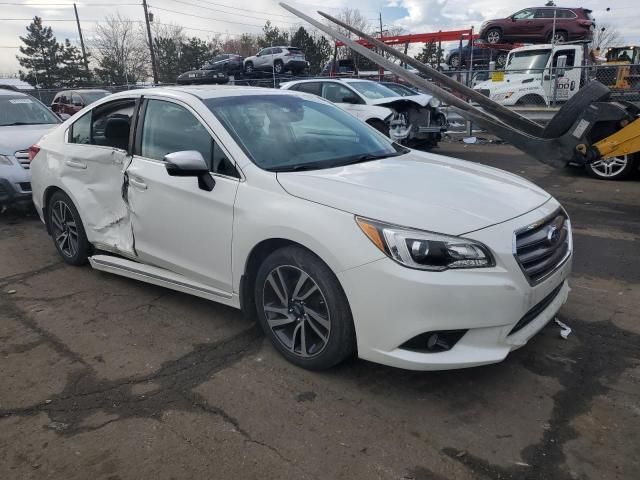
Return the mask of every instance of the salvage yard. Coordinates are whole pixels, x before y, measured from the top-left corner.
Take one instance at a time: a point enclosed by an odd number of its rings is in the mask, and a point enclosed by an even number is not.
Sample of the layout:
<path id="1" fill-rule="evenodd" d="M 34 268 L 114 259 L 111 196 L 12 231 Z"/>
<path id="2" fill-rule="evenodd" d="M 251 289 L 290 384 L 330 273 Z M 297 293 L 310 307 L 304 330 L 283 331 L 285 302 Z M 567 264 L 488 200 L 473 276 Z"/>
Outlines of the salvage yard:
<path id="1" fill-rule="evenodd" d="M 354 360 L 320 374 L 299 369 L 278 355 L 256 326 L 233 309 L 187 295 L 83 267 L 65 266 L 36 215 L 9 210 L 0 219 L 0 479 L 148 479 L 196 478 L 495 479 L 640 479 L 640 218 L 640 175 L 625 183 L 591 179 L 578 169 L 554 170 L 505 145 L 470 145 L 443 142 L 436 152 L 506 169 L 530 179 L 561 200 L 572 219 L 575 253 L 570 295 L 558 318 L 574 329 L 565 341 L 553 321 L 525 346 L 497 365 L 457 371 L 411 372 Z"/>

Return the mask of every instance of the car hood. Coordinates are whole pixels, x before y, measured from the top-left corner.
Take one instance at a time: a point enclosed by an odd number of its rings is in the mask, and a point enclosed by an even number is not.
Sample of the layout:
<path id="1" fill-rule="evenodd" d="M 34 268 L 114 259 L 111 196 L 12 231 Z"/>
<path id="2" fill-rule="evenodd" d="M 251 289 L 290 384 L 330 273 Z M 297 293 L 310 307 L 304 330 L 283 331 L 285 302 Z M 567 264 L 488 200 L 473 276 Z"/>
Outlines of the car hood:
<path id="1" fill-rule="evenodd" d="M 32 145 L 37 143 L 43 135 L 44 135 L 60 124 L 41 124 L 39 125 L 24 125 L 0 127 L 0 154 L 8 154 L 13 155 L 14 152 L 27 149 Z"/>
<path id="2" fill-rule="evenodd" d="M 501 170 L 443 156 L 414 151 L 401 156 L 336 168 L 302 172 L 277 173 L 278 181 L 287 192 L 294 196 L 369 218 L 398 225 L 453 235 L 458 235 L 473 231 L 517 217 L 538 207 L 550 199 L 550 194 L 524 179 Z"/>
<path id="3" fill-rule="evenodd" d="M 402 105 L 411 104 L 411 103 L 416 104 L 422 107 L 426 107 L 432 98 L 432 96 L 424 94 L 418 94 L 420 95 L 415 95 L 403 97 L 403 96 L 381 98 L 379 99 L 369 99 L 368 103 L 372 105 L 382 106 L 386 106 L 392 108 Z"/>

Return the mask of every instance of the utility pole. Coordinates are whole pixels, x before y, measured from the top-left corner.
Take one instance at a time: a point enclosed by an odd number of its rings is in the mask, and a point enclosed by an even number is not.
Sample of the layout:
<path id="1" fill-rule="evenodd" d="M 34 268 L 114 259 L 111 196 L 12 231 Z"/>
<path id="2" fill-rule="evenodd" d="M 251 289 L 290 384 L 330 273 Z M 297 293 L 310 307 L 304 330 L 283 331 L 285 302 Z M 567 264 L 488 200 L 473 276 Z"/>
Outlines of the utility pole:
<path id="1" fill-rule="evenodd" d="M 154 51 L 153 44 L 151 29 L 150 25 L 148 9 L 146 0 L 142 0 L 143 10 L 144 8 L 145 19 L 148 38 L 151 59 L 153 78 L 154 84 L 158 84 L 158 77 L 157 72 L 155 55 Z"/>
<path id="2" fill-rule="evenodd" d="M 77 24 L 78 31 L 84 63 L 87 75 L 87 82 L 89 79 L 89 74 L 90 76 L 88 61 L 85 48 L 79 17 L 76 5 L 75 3 L 73 4 L 74 8 L 75 16 Z"/>
<path id="3" fill-rule="evenodd" d="M 379 14 L 379 18 L 380 36 L 380 40 L 382 43 L 383 33 L 383 29 L 382 16 L 380 11 Z M 384 70 L 381 66 L 379 69 L 380 76 L 379 74 L 379 81 L 382 81 L 384 76 Z M 384 52 L 382 51 L 379 53 L 384 56 Z"/>

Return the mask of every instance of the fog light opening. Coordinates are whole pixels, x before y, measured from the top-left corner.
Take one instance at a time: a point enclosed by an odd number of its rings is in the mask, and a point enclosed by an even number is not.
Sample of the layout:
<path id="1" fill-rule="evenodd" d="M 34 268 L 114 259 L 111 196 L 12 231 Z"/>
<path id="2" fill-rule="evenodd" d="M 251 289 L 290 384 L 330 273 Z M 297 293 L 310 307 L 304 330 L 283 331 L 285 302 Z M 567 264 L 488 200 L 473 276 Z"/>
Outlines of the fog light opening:
<path id="1" fill-rule="evenodd" d="M 451 330 L 427 332 L 417 335 L 401 345 L 399 348 L 422 353 L 438 353 L 447 351 L 452 349 L 468 330 L 464 329 L 462 330 Z"/>

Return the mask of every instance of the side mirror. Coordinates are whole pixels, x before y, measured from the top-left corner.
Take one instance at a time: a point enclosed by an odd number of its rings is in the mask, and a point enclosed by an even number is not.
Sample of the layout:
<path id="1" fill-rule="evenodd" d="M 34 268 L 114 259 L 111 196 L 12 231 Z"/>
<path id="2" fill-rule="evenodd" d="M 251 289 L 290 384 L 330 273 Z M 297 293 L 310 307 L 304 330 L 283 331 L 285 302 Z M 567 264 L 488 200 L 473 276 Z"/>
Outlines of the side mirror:
<path id="1" fill-rule="evenodd" d="M 212 191 L 215 185 L 215 180 L 210 174 L 209 169 L 201 153 L 193 150 L 187 151 L 180 151 L 167 154 L 164 158 L 166 170 L 169 176 L 186 177 L 197 177 L 199 188 L 206 191 Z"/>
<path id="2" fill-rule="evenodd" d="M 62 121 L 66 120 L 71 117 L 69 114 L 65 113 L 59 113 L 58 115 L 60 119 L 64 120 Z"/>
<path id="3" fill-rule="evenodd" d="M 355 104 L 356 104 L 360 103 L 359 98 L 354 95 L 349 95 L 342 98 L 342 103 Z"/>

